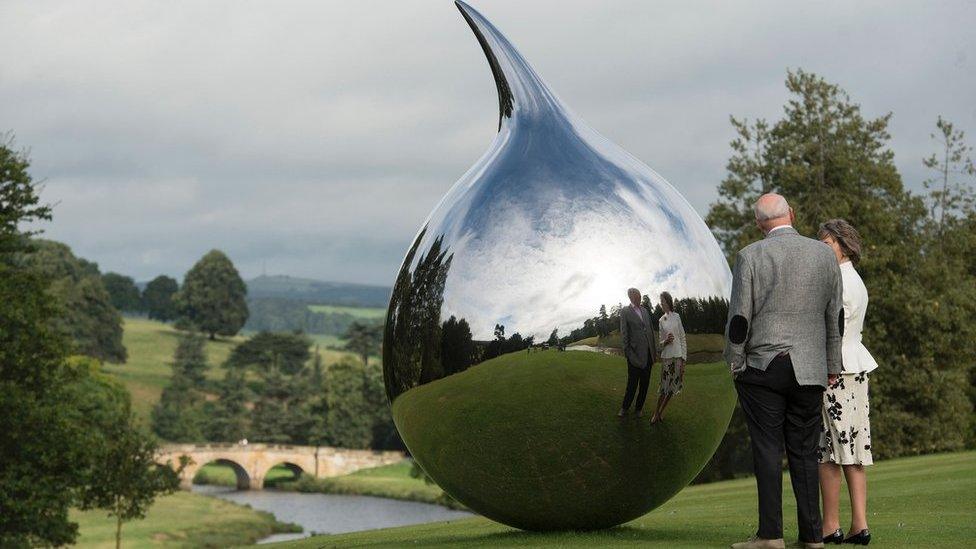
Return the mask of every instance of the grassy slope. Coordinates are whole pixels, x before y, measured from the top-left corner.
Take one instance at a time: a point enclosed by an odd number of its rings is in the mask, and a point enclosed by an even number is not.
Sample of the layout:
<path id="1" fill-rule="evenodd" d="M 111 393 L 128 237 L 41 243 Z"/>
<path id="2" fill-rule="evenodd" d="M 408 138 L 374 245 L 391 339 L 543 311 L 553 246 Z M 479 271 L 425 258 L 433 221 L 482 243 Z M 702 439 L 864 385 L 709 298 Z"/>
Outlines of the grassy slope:
<path id="1" fill-rule="evenodd" d="M 331 313 L 344 313 L 349 314 L 357 318 L 368 319 L 381 319 L 385 317 L 386 313 L 386 309 L 382 308 L 362 307 L 355 307 L 332 305 L 309 305 L 309 309 L 314 312 Z"/>
<path id="2" fill-rule="evenodd" d="M 756 494 L 752 478 L 689 487 L 658 509 L 623 526 L 604 531 L 577 533 L 532 533 L 520 531 L 480 518 L 329 536 L 321 536 L 274 546 L 292 549 L 318 547 L 435 547 L 585 546 L 596 547 L 619 545 L 665 548 L 727 547 L 730 542 L 742 540 L 753 532 L 755 524 Z M 976 451 L 900 459 L 882 462 L 869 469 L 869 521 L 874 537 L 871 547 L 971 547 L 976 539 L 976 524 L 973 520 L 976 495 Z M 784 515 L 787 542 L 796 537 L 795 507 L 789 487 L 789 479 L 784 477 Z M 842 504 L 841 517 L 849 517 L 849 506 Z"/>
<path id="3" fill-rule="evenodd" d="M 134 411 L 141 418 L 148 421 L 151 409 L 159 399 L 163 389 L 168 384 L 171 374 L 172 357 L 177 345 L 179 332 L 170 325 L 150 320 L 138 318 L 124 318 L 123 343 L 127 349 L 129 358 L 125 364 L 104 364 L 103 370 L 119 379 L 131 392 Z M 205 347 L 211 367 L 207 374 L 208 378 L 217 379 L 224 377 L 222 364 L 236 344 L 244 340 L 241 336 L 232 338 L 220 338 L 216 341 L 207 341 Z M 348 354 L 346 353 L 320 348 L 325 364 L 329 364 Z"/>
<path id="4" fill-rule="evenodd" d="M 314 479 L 306 476 L 296 483 L 288 483 L 285 488 L 308 492 L 318 492 L 334 494 L 346 494 L 365 495 L 403 500 L 442 504 L 449 503 L 438 486 L 429 484 L 420 479 L 409 476 L 412 465 L 408 459 L 399 463 L 357 471 L 347 475 L 329 478 Z"/>
<path id="5" fill-rule="evenodd" d="M 512 353 L 489 360 L 462 372 L 409 390 L 394 401 L 393 414 L 401 434 L 423 468 L 459 501 L 488 516 L 536 528 L 558 528 L 566 524 L 588 524 L 594 527 L 620 522 L 643 514 L 685 486 L 699 471 L 722 438 L 736 400 L 726 368 L 720 364 L 691 365 L 687 368 L 684 392 L 673 400 L 665 422 L 652 428 L 646 420 L 616 418 L 626 382 L 626 365 L 622 357 L 580 351 Z M 660 366 L 653 368 L 649 406 L 653 405 L 660 372 Z"/>
<path id="6" fill-rule="evenodd" d="M 224 547 L 237 544 L 247 544 L 276 532 L 295 531 L 293 527 L 276 522 L 271 514 L 258 511 L 220 499 L 184 492 L 180 492 L 157 499 L 144 520 L 125 523 L 122 531 L 124 548 L 160 547 Z M 115 548 L 115 520 L 103 511 L 74 512 L 70 515 L 73 520 L 78 521 L 80 535 L 77 546 L 83 548 Z"/>

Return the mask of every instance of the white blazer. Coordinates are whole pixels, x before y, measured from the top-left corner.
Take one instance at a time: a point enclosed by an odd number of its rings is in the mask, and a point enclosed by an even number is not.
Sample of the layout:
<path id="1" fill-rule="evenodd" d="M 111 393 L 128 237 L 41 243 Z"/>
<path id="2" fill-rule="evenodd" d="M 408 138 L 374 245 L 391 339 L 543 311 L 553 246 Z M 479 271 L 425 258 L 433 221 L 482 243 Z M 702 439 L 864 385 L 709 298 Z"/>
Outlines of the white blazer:
<path id="1" fill-rule="evenodd" d="M 659 321 L 659 330 L 661 338 L 660 343 L 662 347 L 661 355 L 662 359 L 673 358 L 681 358 L 687 361 L 687 348 L 686 337 L 682 322 L 679 315 L 675 312 L 663 314 Z M 664 341 L 669 333 L 674 333 L 674 339 L 671 343 L 665 344 Z"/>
<path id="2" fill-rule="evenodd" d="M 868 304 L 868 295 L 865 285 L 851 262 L 847 261 L 840 265 L 843 284 L 844 331 L 842 341 L 842 353 L 843 367 L 842 372 L 848 374 L 855 373 L 870 372 L 877 368 L 877 363 L 862 342 L 862 333 L 865 315 Z"/>

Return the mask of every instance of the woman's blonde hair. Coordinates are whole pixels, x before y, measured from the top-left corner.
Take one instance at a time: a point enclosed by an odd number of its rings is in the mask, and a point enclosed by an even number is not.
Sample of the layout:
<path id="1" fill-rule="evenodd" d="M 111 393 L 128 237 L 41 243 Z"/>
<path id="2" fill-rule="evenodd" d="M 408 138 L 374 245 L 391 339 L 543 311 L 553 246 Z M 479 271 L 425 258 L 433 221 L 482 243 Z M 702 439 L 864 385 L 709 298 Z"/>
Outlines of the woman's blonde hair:
<path id="1" fill-rule="evenodd" d="M 857 230 L 849 223 L 843 219 L 831 219 L 821 224 L 818 233 L 818 239 L 822 239 L 829 235 L 838 243 L 845 256 L 856 266 L 859 262 L 861 258 L 861 238 Z"/>

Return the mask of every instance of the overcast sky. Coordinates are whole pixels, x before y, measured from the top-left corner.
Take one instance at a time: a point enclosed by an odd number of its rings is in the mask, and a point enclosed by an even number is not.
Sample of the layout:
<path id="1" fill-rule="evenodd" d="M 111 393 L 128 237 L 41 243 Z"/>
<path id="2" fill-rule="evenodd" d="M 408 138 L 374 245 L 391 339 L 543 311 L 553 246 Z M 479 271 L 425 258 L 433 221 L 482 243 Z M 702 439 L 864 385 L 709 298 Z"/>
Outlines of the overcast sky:
<path id="1" fill-rule="evenodd" d="M 112 2 L 4 0 L 0 3 L 0 131 L 14 132 L 19 146 L 29 148 L 34 178 L 47 182 L 42 197 L 56 204 L 53 223 L 45 225 L 47 237 L 67 242 L 78 254 L 141 281 L 165 273 L 180 279 L 193 262 L 212 247 L 228 253 L 246 279 L 265 272 L 332 280 L 390 284 L 411 238 L 437 201 L 489 145 L 498 123 L 495 88 L 481 50 L 451 1 Z M 976 5 L 972 2 L 616 2 L 472 0 L 472 4 L 501 29 L 564 101 L 589 124 L 664 175 L 703 215 L 714 198 L 730 152 L 729 116 L 776 119 L 782 111 L 786 69 L 802 67 L 843 86 L 871 118 L 893 111 L 891 145 L 906 185 L 917 189 L 925 176 L 920 159 L 935 150 L 929 136 L 940 113 L 968 132 L 976 145 Z"/>

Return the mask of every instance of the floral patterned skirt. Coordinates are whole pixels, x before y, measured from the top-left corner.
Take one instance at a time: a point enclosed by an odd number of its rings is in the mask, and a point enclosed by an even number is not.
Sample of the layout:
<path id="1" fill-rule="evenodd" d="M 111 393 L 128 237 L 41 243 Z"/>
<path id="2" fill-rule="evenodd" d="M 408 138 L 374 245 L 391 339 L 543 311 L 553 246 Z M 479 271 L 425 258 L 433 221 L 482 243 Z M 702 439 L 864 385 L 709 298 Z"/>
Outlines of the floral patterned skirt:
<path id="1" fill-rule="evenodd" d="M 868 373 L 841 374 L 836 382 L 828 387 L 823 395 L 823 423 L 818 451 L 819 462 L 843 465 L 872 465 L 869 408 Z"/>
<path id="2" fill-rule="evenodd" d="M 662 367 L 661 380 L 658 391 L 658 395 L 671 396 L 679 394 L 683 386 L 683 377 L 678 367 L 678 362 L 681 358 L 666 358 L 662 360 Z"/>

